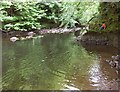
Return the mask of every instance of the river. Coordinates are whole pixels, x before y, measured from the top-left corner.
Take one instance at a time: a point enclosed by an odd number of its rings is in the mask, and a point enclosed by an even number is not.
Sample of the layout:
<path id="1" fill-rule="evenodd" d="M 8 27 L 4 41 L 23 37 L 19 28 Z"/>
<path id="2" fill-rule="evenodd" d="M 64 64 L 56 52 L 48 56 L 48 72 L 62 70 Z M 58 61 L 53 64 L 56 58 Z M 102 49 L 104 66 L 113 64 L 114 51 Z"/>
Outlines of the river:
<path id="1" fill-rule="evenodd" d="M 40 38 L 36 38 L 23 41 L 17 41 L 14 43 L 5 38 L 5 40 L 3 37 L 2 46 L 2 82 L 3 90 L 56 90 L 105 90 L 109 90 L 110 89 L 115 90 L 118 88 L 114 86 L 114 83 L 110 83 L 117 78 L 118 78 L 115 69 L 111 68 L 108 63 L 105 62 L 105 60 L 111 58 L 111 56 L 117 54 L 117 50 L 115 48 L 106 46 L 87 46 L 85 47 L 80 44 L 76 44 L 74 41 L 74 35 L 71 33 L 68 34 L 47 34 L 43 36 L 45 37 Z"/>

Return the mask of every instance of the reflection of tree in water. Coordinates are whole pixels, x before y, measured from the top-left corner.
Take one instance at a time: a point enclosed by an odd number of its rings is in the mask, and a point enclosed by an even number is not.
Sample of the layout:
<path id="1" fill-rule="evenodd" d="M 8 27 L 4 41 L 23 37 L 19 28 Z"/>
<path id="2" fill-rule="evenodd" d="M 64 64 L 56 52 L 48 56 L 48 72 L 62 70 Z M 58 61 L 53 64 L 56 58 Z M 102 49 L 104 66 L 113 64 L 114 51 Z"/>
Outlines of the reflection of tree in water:
<path id="1" fill-rule="evenodd" d="M 16 59 L 12 59 L 11 62 L 7 62 L 5 63 L 7 64 L 9 63 L 9 69 L 6 71 L 4 76 L 3 77 L 3 88 L 8 89 L 17 89 L 21 88 L 30 89 L 54 89 L 56 85 L 60 79 L 59 79 L 60 77 L 56 78 L 58 77 L 51 74 L 54 72 L 51 72 L 50 67 L 54 67 L 52 66 L 47 65 L 45 61 L 45 56 L 47 55 L 44 55 L 43 47 L 39 44 L 38 45 L 39 41 L 37 38 L 35 41 L 35 43 L 34 47 L 30 41 L 29 43 L 29 41 L 22 44 L 22 42 L 21 41 L 21 46 L 19 43 L 15 43 L 17 44 L 14 48 L 14 46 L 9 49 L 10 50 L 15 53 L 14 54 L 11 58 L 9 59 L 14 58 Z M 7 52 L 9 52 L 8 50 Z M 8 58 L 7 56 L 6 58 Z M 61 78 L 62 80 L 62 77 Z"/>
<path id="2" fill-rule="evenodd" d="M 4 74 L 5 71 L 4 70 L 5 69 L 4 65 L 8 65 L 9 63 L 13 63 L 14 68 L 18 68 L 20 63 L 20 59 L 26 56 L 27 53 L 29 53 L 29 51 L 26 47 L 28 46 L 25 47 L 24 45 L 24 47 L 20 44 L 22 43 L 14 43 L 4 42 L 3 45 L 2 53 L 3 61 L 3 70 L 4 72 L 2 73 Z M 15 61 L 17 62 L 14 62 Z"/>
<path id="3" fill-rule="evenodd" d="M 67 67 L 69 63 L 68 62 L 70 55 L 71 54 L 67 51 L 70 49 L 69 43 L 70 35 L 62 35 L 58 34 L 60 35 L 48 35 L 43 38 L 42 37 L 41 44 L 43 49 L 46 56 L 45 60 L 45 64 L 46 66 L 49 70 L 50 76 L 51 74 L 54 81 L 51 81 L 53 82 L 55 81 L 56 82 L 55 84 L 55 85 L 59 85 L 59 86 L 61 85 L 57 84 L 63 82 L 64 78 L 64 70 L 63 72 L 64 68 L 66 68 Z M 60 87 L 59 88 L 60 90 Z M 55 80 L 56 79 L 56 81 Z"/>
<path id="4" fill-rule="evenodd" d="M 56 36 L 59 38 L 55 39 L 57 37 L 51 36 L 50 36 L 51 38 L 47 39 L 47 40 L 43 38 L 43 42 L 42 44 L 44 49 L 46 47 L 48 52 L 46 52 L 46 55 L 48 55 L 47 62 L 45 63 L 48 63 L 48 67 L 54 71 L 58 73 L 60 73 L 64 74 L 65 77 L 63 77 L 69 80 L 72 80 L 73 76 L 74 77 L 78 78 L 78 76 L 84 80 L 85 82 L 85 80 L 88 81 L 85 78 L 86 77 L 81 77 L 79 76 L 84 76 L 88 74 L 89 73 L 85 71 L 90 68 L 91 63 L 93 63 L 93 61 L 95 58 L 95 56 L 94 55 L 90 56 L 84 48 L 80 46 L 70 44 L 69 39 L 70 41 L 70 38 L 65 36 L 66 38 L 60 36 Z M 53 48 L 54 47 L 55 49 L 56 50 L 52 49 L 52 51 L 50 47 L 51 43 Z M 51 41 L 46 44 L 48 45 L 44 44 L 44 42 L 48 41 Z M 51 39 L 54 41 L 52 41 L 49 39 Z M 62 39 L 62 43 L 59 42 L 61 42 L 61 41 Z M 88 83 L 90 81 L 86 82 Z M 58 50 L 58 54 L 57 52 Z M 60 43 L 60 46 L 59 44 Z M 56 45 L 57 44 L 59 45 Z M 52 52 L 49 52 L 50 51 Z"/>
<path id="5" fill-rule="evenodd" d="M 94 54 L 93 55 L 89 55 L 85 49 L 81 46 L 74 45 L 70 50 L 70 52 L 72 52 L 71 58 L 69 62 L 70 62 L 69 65 L 70 63 L 68 70 L 70 71 L 68 72 L 67 72 L 66 76 L 67 78 L 65 79 L 70 80 L 66 83 L 69 85 L 71 85 L 71 84 L 76 86 L 77 88 L 82 89 L 83 86 L 88 85 L 89 85 L 89 79 L 87 78 L 89 74 L 89 70 L 91 66 L 94 62 L 94 61 L 96 58 Z"/>
<path id="6" fill-rule="evenodd" d="M 36 39 L 20 42 L 15 43 L 15 47 L 14 45 L 11 45 L 11 47 L 7 52 L 11 51 L 15 53 L 8 59 L 14 58 L 16 58 L 10 61 L 12 62 L 7 62 L 3 64 L 8 64 L 10 65 L 6 67 L 10 67 L 5 71 L 5 73 L 3 77 L 3 88 L 6 89 L 59 89 L 63 88 L 64 80 L 68 79 L 72 79 L 72 77 L 74 77 L 79 74 L 79 75 L 87 73 L 86 72 L 86 67 L 88 67 L 88 65 L 92 63 L 91 61 L 93 60 L 82 47 L 76 45 L 72 45 L 71 42 L 71 35 L 64 34 L 62 35 L 48 35 L 40 39 Z M 9 47 L 8 45 L 6 48 Z M 6 58 L 5 62 L 7 60 Z M 81 72 L 80 70 L 81 68 Z"/>
<path id="7" fill-rule="evenodd" d="M 18 82 L 13 80 L 17 80 L 15 79 L 19 80 L 19 76 L 20 77 L 18 73 L 19 73 L 21 61 L 21 58 L 24 58 L 27 54 L 28 52 L 29 54 L 29 51 L 26 47 L 28 46 L 22 46 L 22 43 L 14 43 L 4 42 L 3 45 L 2 53 L 3 55 L 2 54 L 3 60 L 3 64 L 2 62 L 3 68 L 2 66 L 3 70 L 2 68 L 3 76 L 2 74 L 3 78 L 3 84 L 4 82 L 6 86 L 7 84 L 7 88 L 8 88 L 15 85 L 16 87 L 16 84 L 14 83 Z M 4 84 L 3 87 L 4 89 Z"/>
<path id="8" fill-rule="evenodd" d="M 112 70 L 109 64 L 104 61 L 109 60 L 110 60 L 112 55 L 117 55 L 118 53 L 118 49 L 114 47 L 110 46 L 92 46 L 86 47 L 88 46 L 84 47 L 90 52 L 91 51 L 97 52 L 101 57 L 99 57 L 101 61 L 100 62 L 100 66 L 101 72 L 105 75 L 103 76 L 109 79 L 107 80 L 112 80 L 113 78 L 117 78 L 118 77 L 116 73 L 114 67 Z"/>
<path id="9" fill-rule="evenodd" d="M 68 62 L 65 60 L 69 59 L 69 54 L 68 50 L 70 49 L 69 40 L 70 39 L 69 36 L 71 35 L 52 35 L 48 36 L 42 39 L 41 42 L 42 47 L 45 53 L 47 62 L 45 63 L 48 63 L 48 67 L 53 64 L 55 64 L 51 67 L 49 68 L 56 68 L 56 70 L 59 66 L 59 64 L 63 64 L 64 66 L 63 62 Z"/>
<path id="10" fill-rule="evenodd" d="M 68 42 L 69 39 L 69 37 L 70 35 L 65 34 L 67 35 L 63 34 L 65 35 L 61 34 L 55 34 L 57 35 L 51 34 L 52 35 L 49 34 L 47 35 L 43 38 L 42 37 L 41 44 L 43 47 L 43 49 L 44 47 L 46 52 L 47 50 L 46 54 L 50 54 L 48 56 L 52 54 L 52 53 L 55 54 L 61 53 L 66 51 L 68 48 L 68 47 L 64 45 L 68 44 L 67 40 Z"/>

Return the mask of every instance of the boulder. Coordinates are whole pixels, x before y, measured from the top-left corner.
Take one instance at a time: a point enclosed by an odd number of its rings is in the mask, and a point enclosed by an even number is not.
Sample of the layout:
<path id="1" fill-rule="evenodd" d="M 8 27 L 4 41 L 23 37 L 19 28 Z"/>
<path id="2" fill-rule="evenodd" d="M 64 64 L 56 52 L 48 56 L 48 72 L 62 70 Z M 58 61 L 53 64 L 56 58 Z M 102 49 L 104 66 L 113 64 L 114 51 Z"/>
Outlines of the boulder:
<path id="1" fill-rule="evenodd" d="M 11 36 L 10 41 L 14 42 L 20 39 L 16 37 L 12 37 Z"/>

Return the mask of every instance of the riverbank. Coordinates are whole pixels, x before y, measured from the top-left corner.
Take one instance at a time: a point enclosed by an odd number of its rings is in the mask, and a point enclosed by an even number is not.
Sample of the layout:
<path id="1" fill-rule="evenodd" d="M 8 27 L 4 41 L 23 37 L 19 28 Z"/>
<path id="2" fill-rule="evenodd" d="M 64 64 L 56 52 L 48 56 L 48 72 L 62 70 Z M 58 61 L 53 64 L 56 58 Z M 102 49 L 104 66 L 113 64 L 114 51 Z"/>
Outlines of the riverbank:
<path id="1" fill-rule="evenodd" d="M 67 33 L 74 32 L 76 30 L 80 30 L 83 28 L 53 28 L 51 29 L 45 29 L 30 31 L 9 31 L 9 32 L 1 30 L 0 31 L 2 33 L 3 37 L 7 37 L 5 36 L 9 37 L 7 36 L 11 37 L 15 36 L 19 37 L 22 36 L 26 36 L 30 33 L 28 32 L 33 32 L 38 35 L 40 35 L 52 33 L 52 34 L 59 33 L 59 34 L 63 33 Z"/>
<path id="2" fill-rule="evenodd" d="M 21 37 L 25 39 L 28 38 L 32 38 L 32 37 L 37 35 L 52 34 L 50 33 L 54 34 L 58 34 L 67 33 L 74 32 L 74 34 L 76 37 L 76 41 L 77 41 L 83 44 L 86 44 L 91 45 L 89 44 L 96 45 L 110 45 L 115 47 L 119 49 L 119 38 L 120 32 L 117 31 L 113 32 L 92 32 L 90 31 L 89 33 L 89 31 L 85 33 L 81 31 L 86 28 L 68 28 L 70 29 L 64 28 L 54 28 L 52 29 L 45 29 L 30 31 L 9 31 L 11 32 L 1 31 L 0 29 L 0 32 L 2 32 L 2 37 L 8 37 L 6 38 L 16 37 L 20 39 Z"/>
<path id="3" fill-rule="evenodd" d="M 98 32 L 88 32 L 81 36 L 78 36 L 76 39 L 77 41 L 83 43 L 81 44 L 86 44 L 90 45 L 88 44 L 95 45 L 109 45 L 113 46 L 117 48 L 119 48 L 119 38 L 120 32 L 116 31 L 117 32 L 100 32 L 102 33 Z"/>
<path id="4" fill-rule="evenodd" d="M 81 32 L 79 31 L 86 28 L 82 27 L 81 28 L 79 27 L 75 28 L 59 28 L 45 29 L 30 31 L 11 31 L 9 32 L 1 30 L 0 31 L 2 33 L 2 37 L 5 38 L 11 39 L 9 40 L 13 42 L 20 40 L 25 40 L 34 38 L 39 37 L 43 37 L 44 34 L 58 34 L 69 33 L 77 31 Z"/>

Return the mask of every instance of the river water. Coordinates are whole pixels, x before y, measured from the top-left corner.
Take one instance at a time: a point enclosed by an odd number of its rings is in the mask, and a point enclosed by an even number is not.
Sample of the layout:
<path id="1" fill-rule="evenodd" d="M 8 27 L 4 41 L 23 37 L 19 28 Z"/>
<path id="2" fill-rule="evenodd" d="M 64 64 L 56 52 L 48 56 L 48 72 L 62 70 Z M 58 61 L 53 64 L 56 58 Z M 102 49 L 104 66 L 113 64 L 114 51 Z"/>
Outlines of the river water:
<path id="1" fill-rule="evenodd" d="M 117 78 L 117 75 L 114 68 L 111 68 L 105 61 L 105 59 L 109 59 L 112 55 L 116 55 L 117 54 L 117 50 L 116 49 L 112 47 L 98 46 L 83 46 L 74 42 L 74 35 L 72 34 L 47 34 L 42 38 L 36 38 L 23 41 L 18 41 L 14 43 L 6 39 L 3 39 L 2 46 L 2 85 L 4 90 L 18 90 L 16 89 L 23 90 L 100 90 L 98 89 L 103 90 L 111 89 L 115 90 L 118 88 L 114 86 L 114 83 L 110 83 Z"/>

